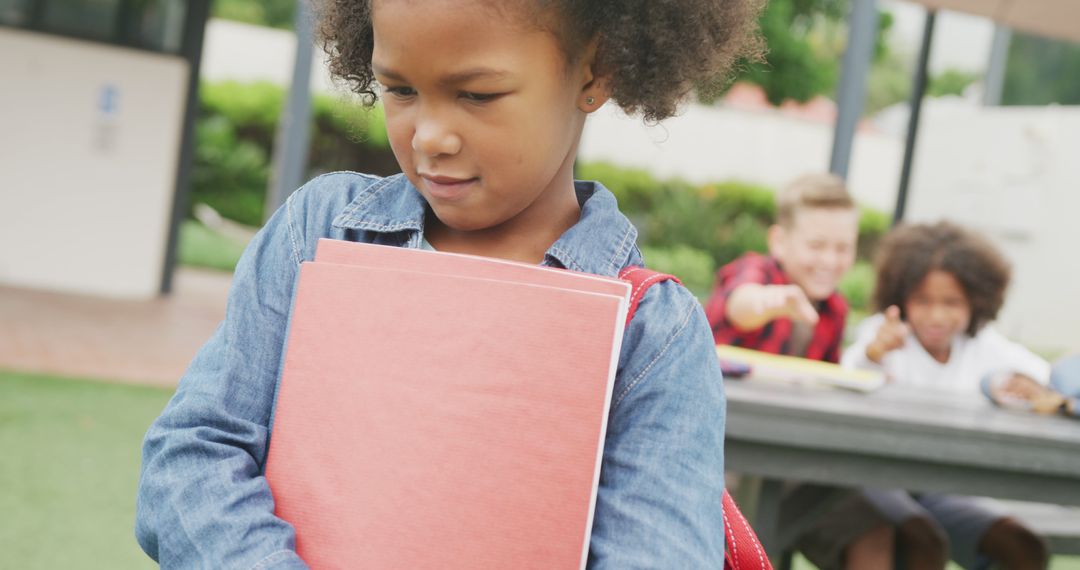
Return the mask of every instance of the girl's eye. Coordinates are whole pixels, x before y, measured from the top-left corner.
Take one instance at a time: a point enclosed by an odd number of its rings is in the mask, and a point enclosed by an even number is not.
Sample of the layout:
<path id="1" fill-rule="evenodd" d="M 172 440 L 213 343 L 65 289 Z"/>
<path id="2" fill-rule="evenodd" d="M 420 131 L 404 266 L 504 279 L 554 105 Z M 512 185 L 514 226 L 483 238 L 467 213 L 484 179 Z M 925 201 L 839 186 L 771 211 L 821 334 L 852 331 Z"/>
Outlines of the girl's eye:
<path id="1" fill-rule="evenodd" d="M 465 92 L 461 92 L 460 97 L 468 101 L 481 103 L 491 101 L 502 95 L 499 93 L 487 93 Z"/>
<path id="2" fill-rule="evenodd" d="M 405 86 L 384 87 L 385 92 L 389 93 L 394 96 L 400 98 L 408 98 L 416 95 L 415 89 Z"/>

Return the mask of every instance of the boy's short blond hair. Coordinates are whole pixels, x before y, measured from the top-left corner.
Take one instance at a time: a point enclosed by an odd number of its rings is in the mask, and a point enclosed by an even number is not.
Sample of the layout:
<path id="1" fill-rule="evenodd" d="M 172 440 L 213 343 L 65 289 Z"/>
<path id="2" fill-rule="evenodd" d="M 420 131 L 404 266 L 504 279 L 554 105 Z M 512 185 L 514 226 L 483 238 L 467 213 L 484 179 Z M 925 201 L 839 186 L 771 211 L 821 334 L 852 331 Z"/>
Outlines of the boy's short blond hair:
<path id="1" fill-rule="evenodd" d="M 855 204 L 843 179 L 832 174 L 821 173 L 803 175 L 790 183 L 781 190 L 776 197 L 777 207 L 777 224 L 789 228 L 794 224 L 795 217 L 798 212 L 805 209 L 818 208 L 855 209 Z"/>

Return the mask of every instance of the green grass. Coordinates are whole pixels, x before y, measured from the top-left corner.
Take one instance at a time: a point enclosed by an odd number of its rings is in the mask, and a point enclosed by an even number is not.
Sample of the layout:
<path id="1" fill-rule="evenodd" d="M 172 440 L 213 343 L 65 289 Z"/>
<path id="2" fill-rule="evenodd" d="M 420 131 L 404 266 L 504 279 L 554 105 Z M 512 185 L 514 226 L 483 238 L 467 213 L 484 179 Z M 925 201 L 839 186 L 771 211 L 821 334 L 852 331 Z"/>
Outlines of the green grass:
<path id="1" fill-rule="evenodd" d="M 150 423 L 162 409 L 171 393 L 167 390 L 24 374 L 0 373 L 0 517 L 0 567 L 24 570 L 67 568 L 94 569 L 132 569 L 156 567 L 137 545 L 133 535 L 135 497 L 140 461 L 141 439 Z"/>
<path id="2" fill-rule="evenodd" d="M 224 236 L 208 228 L 200 222 L 193 220 L 186 220 L 182 223 L 179 234 L 178 257 L 180 264 L 195 267 L 201 267 L 233 272 L 246 244 Z"/>
<path id="3" fill-rule="evenodd" d="M 153 562 L 141 552 L 132 534 L 142 435 L 172 394 L 171 390 L 5 372 L 0 372 L 0 515 L 0 568 L 27 570 L 69 568 L 88 570 L 155 568 Z M 1054 557 L 1050 570 L 1080 570 L 1080 557 Z M 814 570 L 814 566 L 798 555 L 793 566 L 797 570 Z"/>

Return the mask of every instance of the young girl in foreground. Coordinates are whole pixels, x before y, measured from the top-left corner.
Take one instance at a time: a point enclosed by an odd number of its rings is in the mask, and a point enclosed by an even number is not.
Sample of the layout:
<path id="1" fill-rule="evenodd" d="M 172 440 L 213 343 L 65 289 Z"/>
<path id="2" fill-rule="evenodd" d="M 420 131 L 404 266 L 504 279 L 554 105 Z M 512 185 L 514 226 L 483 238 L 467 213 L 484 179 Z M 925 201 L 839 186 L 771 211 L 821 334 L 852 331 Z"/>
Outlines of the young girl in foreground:
<path id="1" fill-rule="evenodd" d="M 882 243 L 877 262 L 878 279 L 873 301 L 885 313 L 869 318 L 861 325 L 857 340 L 841 357 L 845 365 L 884 370 L 892 382 L 931 391 L 959 393 L 982 399 L 980 384 L 984 377 L 1001 374 L 1046 384 L 1050 371 L 1048 363 L 1022 346 L 1007 339 L 989 325 L 1002 306 L 1010 275 L 1010 267 L 1000 252 L 984 237 L 954 224 L 943 222 L 931 225 L 911 225 L 895 229 Z M 859 520 L 868 532 L 854 539 L 848 550 L 848 568 L 892 568 L 893 533 L 880 531 L 896 527 L 911 568 L 944 568 L 949 557 L 967 568 L 983 568 L 992 561 L 1011 569 L 1044 569 L 1047 559 L 1045 545 L 1028 529 L 987 502 L 968 497 L 936 494 L 912 495 L 902 490 L 869 490 L 845 506 L 848 511 L 833 519 L 846 518 L 851 533 L 857 532 Z"/>
<path id="2" fill-rule="evenodd" d="M 759 0 L 636 2 L 560 1 L 336 0 L 323 7 L 320 31 L 329 53 L 331 70 L 358 92 L 383 99 L 390 144 L 404 174 L 383 179 L 349 172 L 319 176 L 292 195 L 250 244 L 236 270 L 225 321 L 195 358 L 170 403 L 145 436 L 136 533 L 144 550 L 166 568 L 305 568 L 295 551 L 292 526 L 274 516 L 274 501 L 263 474 L 273 402 L 299 263 L 312 259 L 317 240 L 323 237 L 488 256 L 612 276 L 628 265 L 642 265 L 634 228 L 618 210 L 613 195 L 596 182 L 573 182 L 572 167 L 586 117 L 609 100 L 652 121 L 666 118 L 698 79 L 726 72 L 734 60 L 759 48 L 754 26 Z M 650 288 L 625 336 L 613 392 L 589 557 L 592 568 L 722 568 L 724 538 L 722 513 L 724 396 L 710 329 L 696 298 L 672 281 Z"/>

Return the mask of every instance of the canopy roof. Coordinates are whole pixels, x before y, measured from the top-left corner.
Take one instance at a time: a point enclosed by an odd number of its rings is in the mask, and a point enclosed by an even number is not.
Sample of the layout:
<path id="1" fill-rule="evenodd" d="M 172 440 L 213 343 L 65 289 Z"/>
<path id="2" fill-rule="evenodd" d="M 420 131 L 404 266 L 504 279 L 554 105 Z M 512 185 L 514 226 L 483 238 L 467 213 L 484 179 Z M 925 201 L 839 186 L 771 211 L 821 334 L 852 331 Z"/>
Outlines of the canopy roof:
<path id="1" fill-rule="evenodd" d="M 1038 35 L 1080 42 L 1080 0 L 908 0 L 930 8 L 950 10 L 983 16 L 1014 29 Z"/>

